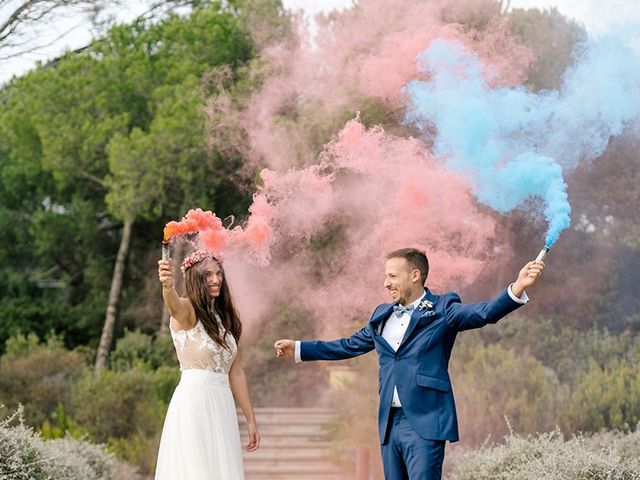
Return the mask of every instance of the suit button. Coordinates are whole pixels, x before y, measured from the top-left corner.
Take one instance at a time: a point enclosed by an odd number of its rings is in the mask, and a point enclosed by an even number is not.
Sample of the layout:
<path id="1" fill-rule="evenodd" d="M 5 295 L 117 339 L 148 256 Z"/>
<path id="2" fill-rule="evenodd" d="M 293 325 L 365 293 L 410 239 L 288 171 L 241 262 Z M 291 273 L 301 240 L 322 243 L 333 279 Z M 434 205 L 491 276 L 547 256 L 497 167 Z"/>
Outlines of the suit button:
<path id="1" fill-rule="evenodd" d="M 399 357 L 395 356 L 397 357 L 394 357 L 394 361 L 397 362 L 399 361 Z"/>

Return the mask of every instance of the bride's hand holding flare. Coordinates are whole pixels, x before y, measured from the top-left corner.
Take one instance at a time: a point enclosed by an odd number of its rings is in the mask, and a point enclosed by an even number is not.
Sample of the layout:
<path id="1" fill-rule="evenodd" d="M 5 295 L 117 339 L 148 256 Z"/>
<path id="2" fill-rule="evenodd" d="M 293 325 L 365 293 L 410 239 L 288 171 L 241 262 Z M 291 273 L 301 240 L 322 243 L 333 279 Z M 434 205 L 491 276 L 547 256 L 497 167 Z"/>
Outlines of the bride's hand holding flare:
<path id="1" fill-rule="evenodd" d="M 294 356 L 295 346 L 295 341 L 288 339 L 282 339 L 275 342 L 274 347 L 276 350 L 276 356 L 279 358 L 291 358 Z"/>
<path id="2" fill-rule="evenodd" d="M 158 260 L 158 272 L 159 280 L 162 284 L 164 288 L 168 290 L 173 287 L 173 262 L 170 258 L 170 260 Z"/>

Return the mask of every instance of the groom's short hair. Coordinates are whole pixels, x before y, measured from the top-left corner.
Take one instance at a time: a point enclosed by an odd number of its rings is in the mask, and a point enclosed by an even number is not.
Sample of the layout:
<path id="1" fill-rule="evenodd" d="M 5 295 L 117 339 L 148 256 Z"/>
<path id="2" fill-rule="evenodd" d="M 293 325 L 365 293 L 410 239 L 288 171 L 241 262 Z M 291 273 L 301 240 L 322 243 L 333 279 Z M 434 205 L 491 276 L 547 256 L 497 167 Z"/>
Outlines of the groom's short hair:
<path id="1" fill-rule="evenodd" d="M 412 268 L 418 269 L 420 273 L 423 286 L 428 277 L 429 267 L 428 259 L 425 252 L 412 248 L 403 248 L 391 252 L 386 255 L 386 259 L 397 258 L 404 258 Z"/>

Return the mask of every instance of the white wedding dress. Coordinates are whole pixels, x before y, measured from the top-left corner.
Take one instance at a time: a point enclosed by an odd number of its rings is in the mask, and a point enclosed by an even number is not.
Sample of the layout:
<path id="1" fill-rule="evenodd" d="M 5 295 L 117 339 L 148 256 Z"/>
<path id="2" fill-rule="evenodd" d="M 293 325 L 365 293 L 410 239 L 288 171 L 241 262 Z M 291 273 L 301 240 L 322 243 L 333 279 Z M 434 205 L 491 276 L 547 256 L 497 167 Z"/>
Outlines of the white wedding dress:
<path id="1" fill-rule="evenodd" d="M 244 479 L 240 438 L 235 404 L 229 385 L 228 373 L 237 352 L 236 341 L 230 333 L 225 338 L 231 349 L 227 350 L 213 341 L 200 321 L 190 330 L 174 331 L 173 319 L 170 319 L 170 328 L 181 369 L 181 379 L 172 396 L 164 423 L 155 474 L 155 480 L 235 480 Z M 225 334 L 219 318 L 220 333 Z"/>

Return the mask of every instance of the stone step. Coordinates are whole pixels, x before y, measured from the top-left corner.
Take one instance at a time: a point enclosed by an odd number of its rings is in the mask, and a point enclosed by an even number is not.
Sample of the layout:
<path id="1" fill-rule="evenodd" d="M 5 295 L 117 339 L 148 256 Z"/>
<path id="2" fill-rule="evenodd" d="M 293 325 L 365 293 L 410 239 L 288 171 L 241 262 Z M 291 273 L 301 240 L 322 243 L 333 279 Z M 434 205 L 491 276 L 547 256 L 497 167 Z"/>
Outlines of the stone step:
<path id="1" fill-rule="evenodd" d="M 259 465 L 245 464 L 244 469 L 246 475 L 299 475 L 299 478 L 308 478 L 309 475 L 338 475 L 346 473 L 342 469 L 331 464 L 316 462 L 290 462 L 285 464 L 267 465 Z"/>
<path id="2" fill-rule="evenodd" d="M 307 427 L 306 432 L 303 428 L 295 429 L 290 428 L 279 430 L 276 428 L 264 428 L 259 426 L 259 430 L 261 441 L 267 442 L 276 441 L 279 446 L 296 445 L 317 445 L 326 443 L 330 440 L 328 432 L 322 431 L 312 432 Z M 240 426 L 240 435 L 243 440 L 247 439 L 248 435 L 248 431 L 245 426 Z"/>
<path id="3" fill-rule="evenodd" d="M 333 416 L 321 414 L 305 415 L 301 414 L 291 415 L 280 415 L 270 414 L 268 415 L 256 413 L 256 419 L 259 425 L 323 425 L 329 422 L 333 419 Z M 239 413 L 238 416 L 238 422 L 241 424 L 247 423 L 243 415 Z"/>
<path id="4" fill-rule="evenodd" d="M 256 420 L 259 426 L 265 426 L 310 425 L 320 427 L 326 425 L 332 421 L 333 419 L 329 417 L 327 418 L 307 419 L 295 418 L 273 417 L 266 417 L 257 415 Z M 238 417 L 238 422 L 241 426 L 246 424 L 245 419 Z"/>
<path id="5" fill-rule="evenodd" d="M 263 407 L 254 409 L 261 437 L 261 448 L 255 452 L 244 454 L 245 476 L 247 480 L 348 480 L 353 476 L 345 473 L 344 469 L 334 464 L 329 456 L 331 448 L 326 427 L 334 417 L 334 412 L 324 408 L 300 408 Z M 239 425 L 243 446 L 247 441 L 247 432 L 244 417 L 238 410 Z"/>
<path id="6" fill-rule="evenodd" d="M 336 412 L 328 408 L 320 407 L 255 407 L 254 410 L 255 413 L 278 414 L 283 414 L 287 415 L 294 414 L 323 414 L 331 416 Z M 240 412 L 240 409 L 237 410 Z"/>
<path id="7" fill-rule="evenodd" d="M 260 449 L 271 449 L 275 451 L 306 451 L 309 449 L 317 447 L 320 450 L 328 452 L 331 448 L 326 441 L 315 441 L 311 439 L 303 437 L 290 437 L 286 438 L 264 437 L 261 436 L 260 441 Z M 248 442 L 248 438 L 245 436 L 241 436 L 241 445 L 245 446 Z"/>
<path id="8" fill-rule="evenodd" d="M 303 477 L 296 473 L 292 474 L 269 473 L 265 474 L 257 473 L 250 473 L 245 475 L 245 480 L 301 480 L 302 477 L 305 480 L 353 480 L 353 474 L 348 473 L 330 474 L 307 474 Z"/>
<path id="9" fill-rule="evenodd" d="M 263 463 L 267 462 L 276 463 L 309 461 L 307 462 L 326 461 L 330 462 L 328 451 L 320 449 L 275 449 L 261 446 L 256 452 L 247 452 L 244 459 L 252 463 Z"/>

